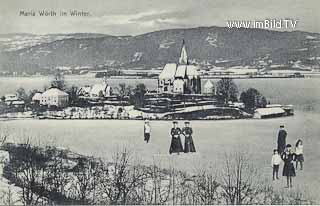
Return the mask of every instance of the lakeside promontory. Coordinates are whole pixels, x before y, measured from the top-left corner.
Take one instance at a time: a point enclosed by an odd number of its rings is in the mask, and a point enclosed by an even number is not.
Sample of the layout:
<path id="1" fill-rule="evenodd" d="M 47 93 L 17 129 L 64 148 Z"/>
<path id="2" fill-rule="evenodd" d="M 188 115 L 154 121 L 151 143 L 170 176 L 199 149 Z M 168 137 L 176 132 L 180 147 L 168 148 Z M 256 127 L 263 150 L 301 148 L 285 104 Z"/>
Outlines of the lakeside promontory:
<path id="1" fill-rule="evenodd" d="M 121 84 L 116 88 L 112 88 L 109 84 L 106 75 L 103 79 L 101 84 L 89 85 L 80 88 L 73 86 L 67 88 L 64 78 L 63 73 L 57 72 L 49 88 L 45 88 L 43 92 L 37 89 L 33 90 L 28 96 L 23 88 L 18 89 L 16 94 L 8 94 L 2 97 L 1 116 L 6 118 L 13 117 L 35 117 L 41 119 L 156 119 L 161 120 L 184 119 L 204 119 L 209 120 L 228 119 L 255 118 L 269 118 L 293 115 L 293 110 L 292 106 L 277 105 L 271 104 L 256 88 L 250 88 L 239 95 L 238 87 L 231 78 L 223 78 L 214 85 L 209 79 L 204 85 L 201 83 L 202 79 L 199 73 L 199 66 L 190 63 L 185 43 L 183 40 L 180 56 L 178 63 L 166 63 L 158 77 L 158 84 L 156 90 L 150 90 L 142 83 L 137 84 L 135 88 Z M 14 113 L 21 112 L 18 116 Z"/>

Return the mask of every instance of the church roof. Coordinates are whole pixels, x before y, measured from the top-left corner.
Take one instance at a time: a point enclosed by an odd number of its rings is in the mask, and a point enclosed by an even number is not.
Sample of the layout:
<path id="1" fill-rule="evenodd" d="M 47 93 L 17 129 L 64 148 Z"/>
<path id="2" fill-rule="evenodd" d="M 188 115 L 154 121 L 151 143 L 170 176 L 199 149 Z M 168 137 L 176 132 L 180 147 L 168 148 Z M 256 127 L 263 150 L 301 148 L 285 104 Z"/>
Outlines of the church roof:
<path id="1" fill-rule="evenodd" d="M 186 73 L 187 65 L 179 65 L 176 71 L 175 76 L 175 77 L 180 78 L 178 77 L 182 78 L 185 78 Z"/>
<path id="2" fill-rule="evenodd" d="M 174 63 L 170 63 L 166 64 L 164 68 L 160 74 L 159 77 L 159 79 L 174 79 L 176 71 L 177 65 Z"/>
<path id="3" fill-rule="evenodd" d="M 171 63 L 166 64 L 159 76 L 159 79 L 163 79 L 186 78 L 190 79 L 197 78 L 199 77 L 198 68 L 198 66 L 188 64 L 188 58 L 187 51 L 185 46 L 184 39 L 183 41 L 180 58 L 179 59 L 179 64 Z"/>
<path id="4" fill-rule="evenodd" d="M 188 79 L 197 78 L 199 77 L 198 68 L 197 66 L 193 65 L 178 65 L 178 68 L 177 65 L 174 63 L 168 63 L 170 64 L 166 64 L 159 76 L 159 79 L 170 79 L 179 78 L 183 78 L 187 77 Z"/>
<path id="5" fill-rule="evenodd" d="M 192 65 L 187 65 L 186 69 L 187 73 L 186 71 L 187 76 L 189 79 L 194 78 L 198 78 L 199 76 L 198 70 L 198 66 Z"/>

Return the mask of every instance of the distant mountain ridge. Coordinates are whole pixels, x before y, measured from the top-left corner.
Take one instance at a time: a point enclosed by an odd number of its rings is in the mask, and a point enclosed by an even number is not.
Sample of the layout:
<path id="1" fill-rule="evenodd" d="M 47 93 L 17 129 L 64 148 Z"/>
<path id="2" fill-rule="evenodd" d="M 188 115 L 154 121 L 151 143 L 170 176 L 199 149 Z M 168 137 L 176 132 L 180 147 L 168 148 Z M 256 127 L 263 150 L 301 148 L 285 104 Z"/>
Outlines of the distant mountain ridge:
<path id="1" fill-rule="evenodd" d="M 229 64 L 246 65 L 252 64 L 254 59 L 268 55 L 272 59 L 273 63 L 285 64 L 289 61 L 303 60 L 310 56 L 310 51 L 314 57 L 320 57 L 320 34 L 298 31 L 288 32 L 284 32 L 256 29 L 232 29 L 221 27 L 197 27 L 199 28 L 181 29 L 174 29 L 157 31 L 135 36 L 113 36 L 102 34 L 81 33 L 79 34 L 56 34 L 42 35 L 16 34 L 0 35 L 0 70 L 17 71 L 30 71 L 48 69 L 54 68 L 58 66 L 66 66 L 71 67 L 105 65 L 124 68 L 133 67 L 140 67 L 149 68 L 161 66 L 169 62 L 176 62 L 178 59 L 182 41 L 184 38 L 191 63 L 206 65 L 218 64 L 220 62 L 224 62 Z M 313 36 L 315 39 L 312 44 L 312 50 L 306 48 L 311 48 L 306 39 L 307 36 Z"/>

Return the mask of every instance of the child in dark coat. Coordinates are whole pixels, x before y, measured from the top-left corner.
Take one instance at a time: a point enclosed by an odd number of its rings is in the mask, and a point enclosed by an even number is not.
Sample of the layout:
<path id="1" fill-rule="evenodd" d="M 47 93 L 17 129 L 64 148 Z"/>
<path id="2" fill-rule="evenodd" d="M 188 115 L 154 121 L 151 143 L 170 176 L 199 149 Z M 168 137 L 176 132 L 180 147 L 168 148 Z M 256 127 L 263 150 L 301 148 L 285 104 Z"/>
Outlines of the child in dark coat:
<path id="1" fill-rule="evenodd" d="M 287 186 L 288 188 L 293 186 L 292 183 L 292 177 L 295 177 L 296 175 L 294 164 L 295 159 L 295 155 L 293 152 L 290 144 L 287 144 L 286 147 L 285 151 L 282 155 L 282 158 L 284 162 L 283 172 L 283 176 L 286 176 L 287 178 Z"/>

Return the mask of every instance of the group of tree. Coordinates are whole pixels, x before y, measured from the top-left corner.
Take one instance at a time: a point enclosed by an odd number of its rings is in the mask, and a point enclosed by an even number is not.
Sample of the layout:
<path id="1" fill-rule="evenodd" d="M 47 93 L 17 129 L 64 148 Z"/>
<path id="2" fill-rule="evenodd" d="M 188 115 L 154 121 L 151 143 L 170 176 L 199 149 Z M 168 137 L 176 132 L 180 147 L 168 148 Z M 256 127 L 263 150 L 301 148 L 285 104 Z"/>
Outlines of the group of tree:
<path id="1" fill-rule="evenodd" d="M 244 103 L 246 111 L 250 112 L 251 114 L 257 108 L 261 108 L 266 107 L 267 103 L 267 100 L 257 89 L 253 88 L 249 88 L 241 93 L 240 96 L 239 100 Z M 217 84 L 216 88 L 218 97 L 220 97 L 225 105 L 227 105 L 229 101 L 233 102 L 237 102 L 238 100 L 239 91 L 237 86 L 234 81 L 230 78 L 223 78 L 217 82 Z"/>
<path id="2" fill-rule="evenodd" d="M 62 73 L 58 71 L 57 71 L 54 76 L 53 80 L 51 81 L 50 86 L 52 88 L 57 88 L 63 91 L 66 89 L 66 85 L 65 80 L 63 73 Z"/>
<path id="3" fill-rule="evenodd" d="M 300 190 L 293 193 L 280 193 L 264 181 L 262 177 L 246 153 L 234 153 L 225 156 L 225 164 L 219 172 L 208 168 L 201 169 L 193 176 L 172 167 L 166 168 L 161 168 L 156 164 L 149 166 L 142 165 L 141 161 L 126 149 L 114 153 L 110 161 L 105 163 L 102 159 L 79 155 L 71 155 L 67 152 L 53 147 L 47 147 L 32 146 L 28 140 L 23 144 L 17 145 L 9 144 L 2 147 L 10 152 L 10 161 L 4 167 L 5 177 L 22 189 L 21 198 L 25 205 L 48 204 L 145 204 L 153 205 L 164 204 L 196 204 L 200 205 L 215 204 L 302 204 L 313 203 Z"/>
<path id="4" fill-rule="evenodd" d="M 267 102 L 266 98 L 262 95 L 260 93 L 257 89 L 253 88 L 249 88 L 248 90 L 242 92 L 240 96 L 240 100 L 245 104 L 245 108 L 250 112 L 252 112 L 257 108 L 262 108 L 266 107 L 267 103 Z"/>
<path id="5" fill-rule="evenodd" d="M 226 104 L 230 101 L 235 102 L 238 100 L 238 88 L 234 81 L 230 78 L 223 78 L 217 82 L 217 84 L 216 88 L 218 96 L 223 99 L 224 104 Z"/>
<path id="6" fill-rule="evenodd" d="M 135 87 L 129 86 L 128 87 L 125 83 L 121 83 L 117 89 L 116 87 L 117 94 L 120 98 L 120 101 L 123 102 L 124 100 L 128 100 L 128 102 L 138 108 L 141 107 L 143 107 L 145 103 L 145 95 L 147 91 L 145 84 L 141 83 L 137 84 Z"/>

